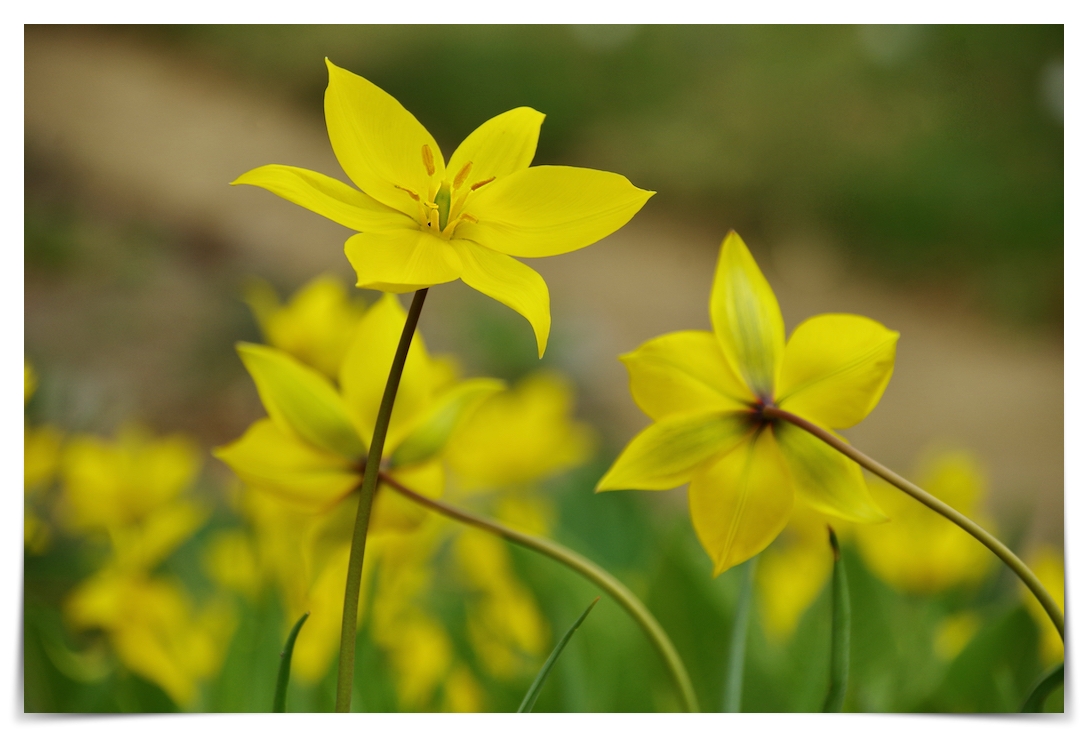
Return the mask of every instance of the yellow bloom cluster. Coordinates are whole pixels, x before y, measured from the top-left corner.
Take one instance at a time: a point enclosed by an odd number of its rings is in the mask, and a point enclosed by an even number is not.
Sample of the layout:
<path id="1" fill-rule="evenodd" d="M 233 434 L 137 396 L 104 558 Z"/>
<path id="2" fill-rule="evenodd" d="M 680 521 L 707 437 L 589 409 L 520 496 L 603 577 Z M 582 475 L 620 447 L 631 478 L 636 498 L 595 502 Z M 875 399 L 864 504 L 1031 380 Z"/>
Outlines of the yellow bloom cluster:
<path id="1" fill-rule="evenodd" d="M 342 343 L 329 339 L 324 355 L 343 355 L 333 381 L 317 370 L 315 355 L 292 336 L 314 335 L 329 318 L 344 322 L 359 310 L 327 277 L 305 284 L 286 305 L 255 313 L 262 324 L 292 324 L 293 333 L 266 331 L 271 346 L 238 345 L 270 417 L 255 422 L 242 438 L 214 452 L 245 482 L 240 504 L 253 533 L 227 532 L 214 539 L 204 562 L 219 584 L 251 594 L 267 582 L 279 590 L 289 622 L 308 611 L 310 615 L 296 642 L 292 676 L 310 684 L 328 672 L 339 638 L 348 555 L 360 480 L 376 412 L 405 313 L 395 296 L 387 295 L 356 317 L 353 331 L 339 331 Z M 471 668 L 457 658 L 449 632 L 427 609 L 438 565 L 450 566 L 466 595 L 468 637 L 488 675 L 502 680 L 521 676 L 535 666 L 547 645 L 548 628 L 533 598 L 517 578 L 504 543 L 476 533 L 458 531 L 404 499 L 383 483 L 379 486 L 369 528 L 360 619 L 369 616 L 369 631 L 392 667 L 402 709 L 480 710 L 484 695 Z M 572 389 L 563 378 L 550 372 L 531 376 L 509 391 L 492 379 L 459 380 L 454 362 L 430 355 L 418 334 L 409 352 L 386 443 L 382 471 L 401 484 L 433 497 L 448 491 L 491 506 L 512 524 L 537 531 L 546 528 L 550 507 L 531 495 L 535 481 L 585 461 L 594 443 L 589 429 L 571 421 Z M 329 296 L 321 310 L 300 310 L 295 306 L 322 289 Z M 440 554 L 449 548 L 454 556 L 443 562 Z"/>

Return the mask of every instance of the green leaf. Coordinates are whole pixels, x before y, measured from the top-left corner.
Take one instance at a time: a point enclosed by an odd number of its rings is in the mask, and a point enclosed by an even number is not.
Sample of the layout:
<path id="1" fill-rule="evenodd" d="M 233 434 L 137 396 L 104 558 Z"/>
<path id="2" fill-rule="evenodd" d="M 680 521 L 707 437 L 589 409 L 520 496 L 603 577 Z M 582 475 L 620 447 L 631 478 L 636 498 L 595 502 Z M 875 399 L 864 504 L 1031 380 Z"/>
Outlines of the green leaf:
<path id="1" fill-rule="evenodd" d="M 309 615 L 308 612 L 303 614 L 290 631 L 280 656 L 281 660 L 277 678 L 272 711 L 276 713 L 286 713 L 286 700 L 293 650 L 298 634 Z"/>
<path id="2" fill-rule="evenodd" d="M 755 565 L 755 558 L 751 558 L 741 566 L 742 581 L 735 612 L 728 659 L 723 711 L 727 713 L 736 713 L 740 712 L 744 675 L 744 669 L 749 617 L 750 613 Z"/>
<path id="3" fill-rule="evenodd" d="M 547 676 L 574 633 L 600 599 L 598 596 L 588 606 L 585 610 L 561 638 L 535 678 L 516 713 L 524 713 L 531 712 L 536 702 Z"/>
<path id="4" fill-rule="evenodd" d="M 840 551 L 838 541 L 833 529 L 829 526 L 829 541 L 834 557 L 832 580 L 832 617 L 831 640 L 830 681 L 828 694 L 823 707 L 824 712 L 841 712 L 845 698 L 849 669 L 851 617 L 850 601 L 845 568 Z"/>
<path id="5" fill-rule="evenodd" d="M 1021 710 L 1022 713 L 1040 713 L 1044 711 L 1044 705 L 1049 695 L 1060 685 L 1064 682 L 1064 662 L 1059 664 L 1042 676 L 1026 700 Z"/>

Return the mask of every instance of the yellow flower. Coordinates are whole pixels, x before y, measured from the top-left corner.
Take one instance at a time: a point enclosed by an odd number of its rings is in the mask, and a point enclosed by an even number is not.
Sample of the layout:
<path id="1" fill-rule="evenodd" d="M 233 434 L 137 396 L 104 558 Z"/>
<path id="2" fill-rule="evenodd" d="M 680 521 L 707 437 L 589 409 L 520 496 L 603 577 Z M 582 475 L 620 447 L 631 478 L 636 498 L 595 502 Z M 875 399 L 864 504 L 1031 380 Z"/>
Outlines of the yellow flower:
<path id="1" fill-rule="evenodd" d="M 38 381 L 37 375 L 29 361 L 24 358 L 24 404 L 26 404 L 35 392 L 37 387 Z"/>
<path id="2" fill-rule="evenodd" d="M 874 477 L 868 482 L 874 498 L 887 513 L 890 522 L 877 528 L 860 528 L 856 530 L 858 546 L 869 568 L 888 584 L 902 591 L 920 594 L 932 594 L 959 585 L 970 585 L 979 582 L 991 568 L 992 555 L 982 544 L 960 528 L 899 490 Z M 971 454 L 961 451 L 950 451 L 934 455 L 920 466 L 917 475 L 920 485 L 934 496 L 988 528 L 992 523 L 977 509 L 987 486 L 980 464 Z"/>
<path id="3" fill-rule="evenodd" d="M 254 279 L 245 288 L 245 298 L 257 321 L 266 343 L 285 352 L 331 377 L 336 376 L 359 321 L 365 311 L 365 306 L 361 301 L 349 298 L 343 283 L 332 275 L 322 275 L 302 286 L 283 306 L 272 286 L 263 280 Z"/>
<path id="4" fill-rule="evenodd" d="M 625 225 L 653 193 L 636 188 L 621 175 L 589 169 L 554 166 L 530 167 L 544 115 L 524 106 L 496 116 L 479 127 L 460 144 L 447 164 L 434 138 L 398 101 L 368 81 L 326 61 L 330 78 L 325 97 L 325 116 L 331 144 L 338 161 L 358 190 L 328 176 L 295 167 L 269 164 L 246 173 L 232 183 L 256 185 L 358 232 L 347 241 L 345 251 L 357 273 L 359 287 L 401 293 L 458 279 L 524 315 L 535 331 L 539 354 L 543 355 L 550 327 L 548 287 L 537 272 L 512 257 L 543 257 L 565 253 L 590 245 Z"/>
<path id="5" fill-rule="evenodd" d="M 1054 546 L 1044 545 L 1035 551 L 1027 562 L 1032 571 L 1036 574 L 1045 588 L 1055 600 L 1063 613 L 1065 600 L 1064 591 L 1064 565 L 1062 552 Z M 1021 594 L 1026 606 L 1039 627 L 1041 634 L 1040 650 L 1044 662 L 1049 665 L 1059 663 L 1064 657 L 1064 644 L 1053 623 L 1039 602 L 1026 588 L 1021 588 Z"/>
<path id="6" fill-rule="evenodd" d="M 362 470 L 387 376 L 406 315 L 395 296 L 386 295 L 365 313 L 340 367 L 338 388 L 321 374 L 278 349 L 240 342 L 237 349 L 255 384 L 269 417 L 255 422 L 239 440 L 213 451 L 248 485 L 315 511 L 327 510 L 353 493 L 362 481 Z M 385 446 L 391 474 L 418 491 L 438 495 L 444 486 L 444 474 L 438 455 L 461 418 L 487 396 L 502 389 L 502 383 L 491 379 L 453 380 L 453 368 L 446 362 L 430 358 L 420 337 L 416 336 L 409 351 Z M 370 529 L 379 530 L 384 526 L 413 526 L 423 514 L 417 507 L 379 489 Z"/>
<path id="7" fill-rule="evenodd" d="M 78 629 L 99 628 L 106 633 L 121 662 L 134 672 L 159 685 L 180 706 L 191 706 L 196 698 L 198 681 L 214 674 L 219 668 L 235 623 L 233 613 L 223 601 L 214 602 L 197 613 L 184 589 L 175 581 L 107 568 L 79 585 L 65 603 L 65 613 L 69 622 Z"/>
<path id="8" fill-rule="evenodd" d="M 110 442 L 91 435 L 74 436 L 65 447 L 61 463 L 62 487 L 62 520 L 70 530 L 83 533 L 106 531 L 112 544 L 114 564 L 131 570 L 150 570 L 192 534 L 204 521 L 207 513 L 200 505 L 181 496 L 191 485 L 201 466 L 200 453 L 193 442 L 180 435 L 159 439 L 152 438 L 147 431 L 137 426 L 127 426 L 121 430 L 116 441 Z"/>
<path id="9" fill-rule="evenodd" d="M 853 521 L 873 522 L 885 519 L 868 494 L 860 467 L 800 428 L 764 414 L 766 407 L 780 407 L 825 428 L 849 428 L 862 420 L 877 404 L 892 374 L 897 334 L 869 318 L 833 313 L 810 318 L 796 328 L 787 344 L 777 299 L 739 235 L 731 233 L 723 240 L 710 301 L 711 331 L 682 331 L 652 339 L 622 359 L 628 367 L 632 394 L 639 407 L 656 422 L 633 439 L 598 485 L 598 491 L 621 489 L 665 490 L 690 482 L 688 496 L 693 525 L 718 574 L 762 551 L 786 525 L 796 494 L 818 511 Z"/>

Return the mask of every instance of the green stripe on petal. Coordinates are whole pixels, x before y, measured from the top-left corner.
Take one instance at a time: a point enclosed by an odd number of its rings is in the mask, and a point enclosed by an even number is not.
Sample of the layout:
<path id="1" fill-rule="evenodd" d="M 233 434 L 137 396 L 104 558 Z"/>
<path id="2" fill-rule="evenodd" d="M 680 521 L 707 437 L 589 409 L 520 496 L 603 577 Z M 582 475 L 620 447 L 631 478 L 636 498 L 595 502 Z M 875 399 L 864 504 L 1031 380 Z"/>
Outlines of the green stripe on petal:
<path id="1" fill-rule="evenodd" d="M 773 541 L 788 521 L 794 498 L 789 472 L 771 433 L 764 429 L 753 439 L 740 445 L 722 457 L 699 467 L 691 480 L 688 495 L 691 518 L 700 541 L 713 562 L 715 576 L 757 555 Z"/>
<path id="2" fill-rule="evenodd" d="M 505 388 L 504 382 L 495 379 L 481 378 L 461 382 L 436 398 L 431 408 L 408 434 L 392 454 L 391 463 L 395 466 L 417 463 L 429 459 L 441 451 L 460 422 L 486 399 Z"/>
<path id="3" fill-rule="evenodd" d="M 722 242 L 710 300 L 710 316 L 713 327 L 727 360 L 755 393 L 770 399 L 773 395 L 774 381 L 784 348 L 784 325 L 776 297 L 742 239 L 733 231 Z"/>
<path id="4" fill-rule="evenodd" d="M 302 168 L 283 165 L 265 165 L 247 172 L 230 184 L 235 185 L 244 184 L 263 188 L 293 203 L 301 206 L 353 230 L 370 232 L 417 227 L 415 220 L 402 213 L 331 177 Z"/>
<path id="5" fill-rule="evenodd" d="M 631 394 L 641 410 L 656 421 L 669 415 L 700 410 L 743 410 L 756 398 L 726 361 L 714 334 L 706 331 L 680 331 L 651 339 L 632 352 L 620 357 L 629 372 Z"/>
<path id="6" fill-rule="evenodd" d="M 546 348 L 551 323 L 549 291 L 544 279 L 533 269 L 511 257 L 468 241 L 454 240 L 450 243 L 457 249 L 463 268 L 461 278 L 469 286 L 513 309 L 528 320 L 534 331 L 538 348 L 538 356 L 542 357 Z"/>
<path id="7" fill-rule="evenodd" d="M 284 432 L 270 419 L 265 418 L 254 423 L 240 439 L 214 450 L 213 454 L 229 466 L 242 481 L 249 485 L 314 510 L 324 509 L 353 490 L 361 482 L 361 474 L 354 469 L 351 461 L 337 454 L 330 453 L 299 441 L 293 434 Z"/>
<path id="8" fill-rule="evenodd" d="M 262 402 L 270 417 L 282 431 L 293 433 L 313 446 L 350 459 L 358 459 L 365 455 L 366 450 L 352 425 L 346 406 L 331 384 L 324 376 L 281 351 L 265 346 L 239 342 L 236 348 L 255 383 Z"/>
<path id="9" fill-rule="evenodd" d="M 627 489 L 662 490 L 674 488 L 688 482 L 697 466 L 713 456 L 726 452 L 741 443 L 749 432 L 746 417 L 739 413 L 700 412 L 672 416 L 651 425 L 633 438 L 598 484 L 596 491 Z"/>
<path id="10" fill-rule="evenodd" d="M 458 224 L 456 237 L 471 240 L 495 251 L 518 257 L 544 257 L 566 253 L 592 244 L 617 230 L 628 222 L 654 193 L 634 187 L 623 175 L 584 168 L 554 166 L 536 166 L 516 172 L 480 188 L 466 203 L 464 211 L 479 221 Z"/>
<path id="11" fill-rule="evenodd" d="M 396 293 L 404 293 L 455 280 L 461 276 L 462 267 L 456 252 L 447 241 L 413 227 L 414 228 L 376 233 L 360 233 L 348 239 L 345 245 L 345 252 L 357 275 L 357 287 Z"/>
<path id="12" fill-rule="evenodd" d="M 886 517 L 872 499 L 859 465 L 804 430 L 786 422 L 775 423 L 773 432 L 788 466 L 797 492 L 804 501 L 819 511 L 851 521 L 869 523 L 886 521 Z"/>
<path id="13" fill-rule="evenodd" d="M 529 107 L 519 107 L 496 116 L 476 128 L 458 147 L 452 156 L 448 168 L 451 180 L 460 179 L 459 185 L 468 186 L 495 177 L 502 177 L 529 167 L 536 150 L 540 128 L 545 115 Z M 468 171 L 461 173 L 470 164 Z"/>
<path id="14" fill-rule="evenodd" d="M 796 328 L 786 346 L 780 370 L 777 403 L 782 408 L 822 425 L 835 428 L 849 428 L 864 419 L 878 403 L 892 375 L 899 334 L 866 317 L 844 314 L 825 314 L 808 319 Z"/>
<path id="15" fill-rule="evenodd" d="M 444 174 L 444 158 L 435 140 L 422 124 L 393 97 L 364 78 L 336 66 L 326 59 L 329 75 L 329 81 L 324 100 L 326 124 L 333 150 L 344 171 L 359 188 L 378 201 L 415 219 L 419 205 L 405 190 L 411 190 L 421 198 L 429 198 L 431 186 L 442 181 Z M 429 149 L 434 172 L 429 175 L 424 158 L 424 146 Z"/>

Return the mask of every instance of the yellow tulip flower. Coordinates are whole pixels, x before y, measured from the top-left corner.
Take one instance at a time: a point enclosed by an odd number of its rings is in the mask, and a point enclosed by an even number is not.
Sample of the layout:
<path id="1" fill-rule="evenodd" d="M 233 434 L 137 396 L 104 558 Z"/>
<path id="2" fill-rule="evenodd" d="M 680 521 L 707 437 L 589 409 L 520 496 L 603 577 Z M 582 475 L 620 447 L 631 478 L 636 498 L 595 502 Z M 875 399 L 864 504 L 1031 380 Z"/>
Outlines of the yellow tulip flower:
<path id="1" fill-rule="evenodd" d="M 932 594 L 959 585 L 977 584 L 990 569 L 994 558 L 980 542 L 951 522 L 885 482 L 874 478 L 869 481 L 870 491 L 892 521 L 877 528 L 857 528 L 856 533 L 858 546 L 868 567 L 880 578 L 898 590 L 918 594 Z M 949 451 L 935 455 L 921 464 L 917 474 L 921 485 L 933 495 L 988 528 L 993 524 L 977 509 L 986 489 L 986 481 L 980 464 L 971 454 L 960 451 Z"/>
<path id="2" fill-rule="evenodd" d="M 388 294 L 365 313 L 340 368 L 338 389 L 323 375 L 283 352 L 270 347 L 240 342 L 237 349 L 255 384 L 269 417 L 255 422 L 239 440 L 213 451 L 247 484 L 318 512 L 334 506 L 358 488 L 386 378 L 405 319 L 405 312 L 395 297 Z M 439 494 L 444 484 L 443 471 L 437 456 L 461 418 L 487 396 L 502 389 L 502 383 L 492 379 L 475 379 L 454 383 L 449 363 L 431 358 L 417 335 L 408 354 L 390 424 L 385 448 L 393 477 L 424 493 Z M 409 524 L 423 516 L 421 510 L 379 488 L 370 529 Z"/>
<path id="3" fill-rule="evenodd" d="M 865 317 L 831 313 L 810 318 L 797 327 L 787 343 L 777 299 L 739 235 L 731 232 L 722 243 L 710 300 L 712 331 L 683 331 L 654 338 L 622 358 L 628 369 L 633 398 L 654 423 L 634 437 L 598 485 L 598 491 L 625 489 L 667 490 L 689 482 L 689 506 L 694 527 L 718 574 L 762 551 L 786 525 L 796 495 L 820 512 L 858 522 L 879 522 L 885 518 L 870 497 L 859 466 L 805 431 L 764 413 L 771 406 L 787 410 L 825 428 L 851 428 L 875 408 L 892 374 L 898 334 Z"/>
<path id="4" fill-rule="evenodd" d="M 535 331 L 539 355 L 543 355 L 550 328 L 549 293 L 541 275 L 516 259 L 558 255 L 590 245 L 625 225 L 653 193 L 636 188 L 624 176 L 590 169 L 556 166 L 531 166 L 544 114 L 524 106 L 493 117 L 474 131 L 458 146 L 447 164 L 434 138 L 397 100 L 367 80 L 326 61 L 330 77 L 325 97 L 325 117 L 331 144 L 340 165 L 358 190 L 320 173 L 283 165 L 267 165 L 247 172 L 232 183 L 256 185 L 358 232 L 346 242 L 345 251 L 357 274 L 359 287 L 402 293 L 458 279 L 524 315 Z"/>

